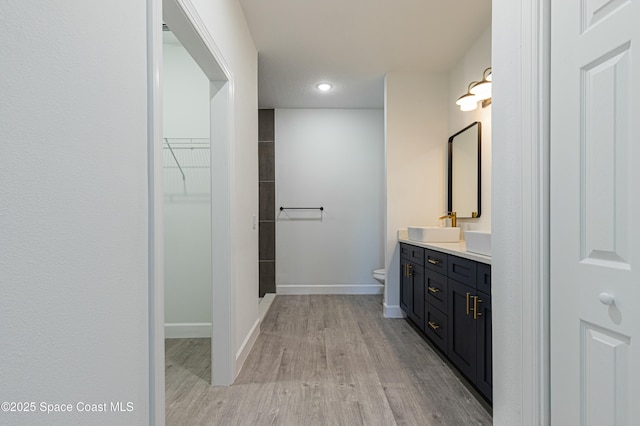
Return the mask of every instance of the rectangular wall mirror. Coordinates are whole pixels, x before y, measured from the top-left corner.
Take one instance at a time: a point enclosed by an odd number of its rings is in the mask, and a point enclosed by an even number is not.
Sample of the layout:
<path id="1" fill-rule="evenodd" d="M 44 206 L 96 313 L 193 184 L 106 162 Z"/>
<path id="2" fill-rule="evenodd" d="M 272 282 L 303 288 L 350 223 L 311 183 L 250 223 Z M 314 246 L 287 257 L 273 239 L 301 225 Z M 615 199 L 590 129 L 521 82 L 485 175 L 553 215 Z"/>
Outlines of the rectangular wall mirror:
<path id="1" fill-rule="evenodd" d="M 451 136 L 448 141 L 448 212 L 456 212 L 458 218 L 479 218 L 481 213 L 481 122 L 477 121 L 473 123 Z"/>

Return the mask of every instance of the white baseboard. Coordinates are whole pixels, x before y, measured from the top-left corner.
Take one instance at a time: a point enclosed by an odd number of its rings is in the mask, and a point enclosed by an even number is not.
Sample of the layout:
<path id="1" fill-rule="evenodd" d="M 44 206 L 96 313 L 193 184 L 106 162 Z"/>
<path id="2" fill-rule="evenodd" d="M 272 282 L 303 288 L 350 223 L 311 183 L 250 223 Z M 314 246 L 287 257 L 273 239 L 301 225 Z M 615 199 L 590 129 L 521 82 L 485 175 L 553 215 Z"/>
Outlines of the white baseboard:
<path id="1" fill-rule="evenodd" d="M 212 338 L 212 323 L 165 323 L 164 327 L 165 333 L 165 338 Z"/>
<path id="2" fill-rule="evenodd" d="M 260 319 L 257 319 L 236 354 L 236 378 L 241 370 L 243 365 L 246 360 L 258 337 L 260 333 Z"/>
<path id="3" fill-rule="evenodd" d="M 390 306 L 385 303 L 384 305 L 383 303 L 384 309 L 384 317 L 387 318 L 402 318 L 406 317 L 406 314 L 402 310 L 399 305 L 396 305 Z"/>
<path id="4" fill-rule="evenodd" d="M 259 303 L 259 319 L 261 323 L 263 321 L 275 298 L 276 294 L 274 293 L 266 293 L 262 299 Z"/>
<path id="5" fill-rule="evenodd" d="M 354 284 L 356 285 L 277 285 L 276 291 L 278 295 L 308 295 L 312 294 L 333 295 L 364 295 L 383 294 L 384 290 L 384 286 L 380 284 L 374 284 L 360 285 Z"/>

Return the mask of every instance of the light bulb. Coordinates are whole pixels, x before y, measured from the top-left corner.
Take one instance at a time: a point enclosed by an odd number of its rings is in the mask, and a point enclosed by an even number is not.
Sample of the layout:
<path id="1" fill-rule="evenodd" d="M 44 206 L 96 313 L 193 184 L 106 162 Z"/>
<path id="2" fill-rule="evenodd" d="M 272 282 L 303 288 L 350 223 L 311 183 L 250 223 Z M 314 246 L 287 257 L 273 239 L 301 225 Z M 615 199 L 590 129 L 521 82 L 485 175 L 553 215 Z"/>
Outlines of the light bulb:
<path id="1" fill-rule="evenodd" d="M 468 104 L 460 105 L 460 110 L 463 111 L 472 111 L 477 109 L 477 103 Z"/>
<path id="2" fill-rule="evenodd" d="M 477 104 L 478 100 L 478 99 L 475 95 L 468 93 L 459 98 L 456 102 L 456 104 L 462 107 L 464 105 L 468 105 Z"/>

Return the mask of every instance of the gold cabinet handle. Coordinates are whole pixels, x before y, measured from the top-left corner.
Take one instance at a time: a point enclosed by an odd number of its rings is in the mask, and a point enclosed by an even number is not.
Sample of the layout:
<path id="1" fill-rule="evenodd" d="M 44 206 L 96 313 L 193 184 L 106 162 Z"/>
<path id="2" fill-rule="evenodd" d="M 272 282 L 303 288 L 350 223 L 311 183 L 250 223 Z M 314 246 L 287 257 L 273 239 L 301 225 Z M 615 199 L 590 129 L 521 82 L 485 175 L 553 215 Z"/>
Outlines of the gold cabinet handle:
<path id="1" fill-rule="evenodd" d="M 404 264 L 404 274 L 406 277 L 410 277 L 411 276 L 410 271 L 411 265 L 407 263 L 408 264 Z"/>
<path id="2" fill-rule="evenodd" d="M 474 308 L 473 306 L 474 314 L 474 320 L 477 320 L 478 317 L 482 315 L 482 313 L 480 312 L 478 312 L 478 303 L 480 303 L 483 301 L 477 296 L 473 296 L 474 300 Z"/>
<path id="3" fill-rule="evenodd" d="M 430 321 L 428 323 L 429 327 L 433 329 L 434 330 L 436 330 L 440 328 L 440 327 L 437 323 Z"/>
<path id="4" fill-rule="evenodd" d="M 412 275 L 412 266 L 411 264 L 407 264 L 407 277 L 411 277 Z"/>
<path id="5" fill-rule="evenodd" d="M 429 292 L 434 293 L 440 292 L 440 289 L 438 288 L 432 287 L 428 287 Z"/>
<path id="6" fill-rule="evenodd" d="M 469 315 L 470 313 L 470 294 L 468 291 L 466 294 L 466 314 Z"/>
<path id="7" fill-rule="evenodd" d="M 441 261 L 440 260 L 428 258 L 427 261 L 429 263 L 434 265 L 438 265 Z"/>

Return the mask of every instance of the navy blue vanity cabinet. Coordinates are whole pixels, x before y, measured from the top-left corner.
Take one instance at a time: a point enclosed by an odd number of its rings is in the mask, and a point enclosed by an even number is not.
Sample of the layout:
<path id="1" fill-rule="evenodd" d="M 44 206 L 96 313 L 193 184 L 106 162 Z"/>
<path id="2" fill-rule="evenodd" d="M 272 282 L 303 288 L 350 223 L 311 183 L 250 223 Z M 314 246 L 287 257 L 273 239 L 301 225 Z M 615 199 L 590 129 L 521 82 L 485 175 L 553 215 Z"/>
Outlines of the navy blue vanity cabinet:
<path id="1" fill-rule="evenodd" d="M 476 385 L 482 394 L 490 401 L 492 401 L 492 326 L 491 295 L 491 265 L 481 264 L 479 262 L 477 272 L 478 276 L 477 281 L 479 318 L 477 326 L 478 340 L 477 362 Z"/>
<path id="2" fill-rule="evenodd" d="M 479 292 L 478 295 L 482 301 L 479 304 L 479 311 L 480 315 L 477 326 L 478 333 L 477 338 L 478 345 L 477 350 L 477 368 L 475 385 L 487 400 L 492 401 L 492 325 L 491 302 L 491 296 Z"/>
<path id="3" fill-rule="evenodd" d="M 473 381 L 476 376 L 477 366 L 477 324 L 474 318 L 473 303 L 475 294 L 475 290 L 471 287 L 451 279 L 448 282 L 449 292 L 448 299 L 449 303 L 448 312 L 449 328 L 451 337 L 448 342 L 447 354 L 449 358 L 458 369 L 466 376 Z"/>
<path id="4" fill-rule="evenodd" d="M 425 314 L 424 303 L 424 256 L 422 248 L 405 244 L 401 244 L 400 272 L 401 276 L 400 285 L 401 289 L 400 302 L 400 307 L 415 324 L 424 332 L 425 323 L 424 318 Z"/>
<path id="5" fill-rule="evenodd" d="M 410 320 L 416 324 L 433 344 L 442 351 L 451 362 L 488 401 L 492 401 L 492 324 L 491 301 L 491 266 L 483 263 L 429 249 L 401 243 L 401 297 L 400 305 Z"/>
<path id="6" fill-rule="evenodd" d="M 491 288 L 491 266 L 450 255 L 448 260 L 449 264 L 449 286 L 448 315 L 450 335 L 447 353 L 448 357 L 459 370 L 470 380 L 487 400 L 492 401 L 492 325 L 490 292 Z"/>

